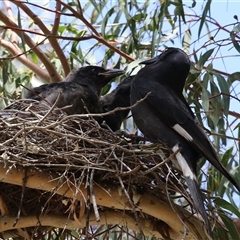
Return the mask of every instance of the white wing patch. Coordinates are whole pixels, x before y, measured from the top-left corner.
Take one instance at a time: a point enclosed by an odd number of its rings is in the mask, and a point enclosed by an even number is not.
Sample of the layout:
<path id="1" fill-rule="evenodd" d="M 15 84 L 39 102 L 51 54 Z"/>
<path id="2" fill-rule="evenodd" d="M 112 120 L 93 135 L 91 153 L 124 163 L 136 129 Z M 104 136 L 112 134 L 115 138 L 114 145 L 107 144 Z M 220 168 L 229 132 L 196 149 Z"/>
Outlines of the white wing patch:
<path id="1" fill-rule="evenodd" d="M 175 124 L 172 128 L 183 137 L 188 141 L 193 141 L 193 139 L 189 133 L 183 128 L 178 124 Z"/>
<path id="2" fill-rule="evenodd" d="M 184 176 L 187 177 L 188 177 L 197 181 L 195 174 L 192 172 L 185 159 L 181 153 L 179 151 L 176 155 L 177 162 L 180 167 L 182 171 Z M 174 152 L 178 151 L 179 147 L 178 144 L 176 145 L 172 148 L 173 152 Z"/>

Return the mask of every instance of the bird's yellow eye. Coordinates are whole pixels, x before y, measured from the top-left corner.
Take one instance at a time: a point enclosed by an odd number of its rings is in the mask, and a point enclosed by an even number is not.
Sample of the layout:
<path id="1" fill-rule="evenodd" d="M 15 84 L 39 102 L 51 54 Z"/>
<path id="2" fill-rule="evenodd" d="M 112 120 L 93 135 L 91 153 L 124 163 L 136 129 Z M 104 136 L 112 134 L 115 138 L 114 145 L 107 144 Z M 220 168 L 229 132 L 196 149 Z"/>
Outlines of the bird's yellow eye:
<path id="1" fill-rule="evenodd" d="M 163 52 L 169 51 L 168 50 L 168 48 L 165 48 Z"/>

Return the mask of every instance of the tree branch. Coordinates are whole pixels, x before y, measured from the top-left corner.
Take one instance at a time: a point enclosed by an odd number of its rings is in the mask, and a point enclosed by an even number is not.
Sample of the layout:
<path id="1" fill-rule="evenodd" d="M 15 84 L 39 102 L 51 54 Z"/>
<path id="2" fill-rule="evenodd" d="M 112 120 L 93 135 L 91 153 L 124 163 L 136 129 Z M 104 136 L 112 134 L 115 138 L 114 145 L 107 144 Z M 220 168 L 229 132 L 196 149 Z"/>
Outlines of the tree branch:
<path id="1" fill-rule="evenodd" d="M 102 37 L 91 24 L 85 18 L 82 13 L 79 13 L 75 10 L 69 5 L 68 4 L 63 2 L 59 0 L 59 2 L 73 13 L 75 17 L 79 19 L 94 33 L 93 36 L 96 40 L 103 44 L 117 53 L 121 56 L 131 61 L 134 61 L 135 59 L 129 55 L 125 53 L 119 49 L 113 46 Z"/>
<path id="2" fill-rule="evenodd" d="M 1 11 L 0 12 L 0 20 L 6 24 L 6 26 L 7 26 L 13 29 L 19 36 L 22 34 L 26 43 L 35 53 L 42 62 L 46 68 L 50 76 L 51 81 L 56 82 L 60 81 L 61 79 L 61 77 L 56 70 L 47 57 L 40 49 L 40 48 L 36 46 L 36 45 L 32 40 L 27 34 L 23 32 L 18 30 L 18 26 L 12 21 Z"/>
<path id="3" fill-rule="evenodd" d="M 5 6 L 7 11 L 8 18 L 12 20 L 14 23 L 15 21 L 12 10 L 10 2 L 7 0 L 3 0 Z M 16 43 L 17 45 L 18 41 L 18 36 L 13 30 L 11 38 L 12 43 Z"/>
<path id="4" fill-rule="evenodd" d="M 48 29 L 38 16 L 27 7 L 26 4 L 25 4 L 18 0 L 12 0 L 12 2 L 20 8 L 33 20 L 36 25 L 38 25 L 41 30 L 49 41 L 51 45 L 58 57 L 60 61 L 64 71 L 65 75 L 66 75 L 70 72 L 70 68 L 65 56 L 57 40 L 56 39 L 51 37 L 51 35 L 55 32 L 50 32 Z M 60 19 L 60 14 L 56 12 L 54 26 L 54 31 L 57 33 L 56 29 L 57 30 Z M 60 8 L 61 4 L 57 2 L 56 5 L 59 9 Z"/>
<path id="5" fill-rule="evenodd" d="M 17 58 L 19 61 L 30 69 L 38 76 L 42 79 L 48 82 L 50 82 L 50 77 L 47 71 L 41 68 L 26 57 L 21 51 L 16 44 L 11 43 L 5 40 L 0 38 L 0 45 L 1 45 L 9 51 L 13 56 L 13 58 Z"/>

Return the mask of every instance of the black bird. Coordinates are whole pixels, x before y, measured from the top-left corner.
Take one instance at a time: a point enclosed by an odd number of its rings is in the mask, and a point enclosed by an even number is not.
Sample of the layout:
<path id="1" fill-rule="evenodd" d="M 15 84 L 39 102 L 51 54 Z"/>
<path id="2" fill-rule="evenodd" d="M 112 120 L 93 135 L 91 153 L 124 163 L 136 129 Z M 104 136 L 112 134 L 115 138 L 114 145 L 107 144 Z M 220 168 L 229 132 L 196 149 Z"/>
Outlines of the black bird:
<path id="1" fill-rule="evenodd" d="M 132 109 L 132 114 L 136 124 L 143 134 L 153 142 L 159 141 L 164 143 L 175 152 L 181 148 L 181 151 L 176 154 L 177 163 L 180 167 L 186 180 L 188 187 L 198 213 L 201 215 L 205 223 L 207 231 L 211 236 L 211 227 L 205 210 L 197 180 L 197 162 L 201 156 L 205 157 L 213 165 L 240 191 L 240 187 L 237 183 L 221 163 L 212 145 L 203 130 L 197 122 L 193 113 L 182 95 L 182 91 L 186 77 L 189 71 L 189 60 L 186 54 L 182 50 L 174 48 L 169 48 L 158 57 L 151 60 L 153 63 L 144 67 L 138 72 L 133 81 L 131 88 L 131 105 L 135 104 L 138 100 L 142 99 L 149 93 L 146 99 Z"/>
<path id="2" fill-rule="evenodd" d="M 113 110 L 118 107 L 129 107 L 130 105 L 130 90 L 133 78 L 133 76 L 129 76 L 123 80 L 111 93 L 107 94 L 101 98 L 100 99 L 100 103 L 102 110 L 103 113 L 105 113 Z M 130 109 L 126 110 L 120 110 L 116 111 L 113 113 L 103 117 L 103 119 L 106 123 L 112 130 L 112 131 L 116 131 L 120 129 L 122 123 L 129 113 Z"/>
<path id="3" fill-rule="evenodd" d="M 162 63 L 167 59 L 168 68 L 162 67 L 161 74 L 161 76 L 165 76 L 166 77 L 161 77 L 160 82 L 160 83 L 165 85 L 171 88 L 177 95 L 182 102 L 186 105 L 190 112 L 193 117 L 195 117 L 194 114 L 185 99 L 182 93 L 186 80 L 187 77 L 190 70 L 190 61 L 187 54 L 182 50 L 178 48 L 174 48 L 170 47 L 172 48 L 167 48 L 167 52 L 164 52 L 164 53 L 150 59 L 141 62 L 138 64 L 143 64 L 148 65 L 155 64 L 159 66 L 160 68 L 159 64 L 164 64 L 166 63 Z M 177 75 L 178 74 L 179 75 L 177 85 L 174 76 L 172 75 Z M 169 68 L 170 69 L 175 72 L 170 72 Z M 169 56 L 171 53 L 171 59 Z M 158 81 L 157 78 L 156 76 L 156 81 Z M 154 68 L 154 66 L 151 67 Z"/>
<path id="4" fill-rule="evenodd" d="M 34 99 L 52 105 L 54 104 L 59 96 L 59 99 L 56 105 L 59 109 L 67 106 L 70 106 L 63 110 L 69 115 L 74 114 L 88 113 L 87 112 L 93 113 L 97 113 L 101 112 L 101 108 L 99 102 L 100 93 L 102 88 L 115 77 L 116 77 L 125 73 L 123 70 L 115 69 L 105 69 L 101 67 L 97 66 L 85 66 L 87 67 L 82 67 L 77 70 L 70 72 L 69 74 L 63 82 L 46 84 L 40 86 L 32 89 L 27 93 L 25 98 L 30 99 Z"/>

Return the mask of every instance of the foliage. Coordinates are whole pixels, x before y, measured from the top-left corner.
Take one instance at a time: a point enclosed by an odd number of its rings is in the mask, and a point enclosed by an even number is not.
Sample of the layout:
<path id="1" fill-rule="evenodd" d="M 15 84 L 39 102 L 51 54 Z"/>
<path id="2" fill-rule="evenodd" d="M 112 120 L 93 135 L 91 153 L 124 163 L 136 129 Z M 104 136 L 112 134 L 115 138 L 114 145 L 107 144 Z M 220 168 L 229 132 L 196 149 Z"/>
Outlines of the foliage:
<path id="1" fill-rule="evenodd" d="M 0 44 L 1 54 L 0 108 L 4 107 L 10 103 L 11 99 L 18 99 L 24 89 L 22 85 L 30 87 L 39 84 L 39 80 L 45 82 L 57 82 L 66 76 L 70 70 L 86 64 L 106 66 L 114 66 L 127 70 L 128 74 L 137 73 L 139 59 L 145 59 L 159 54 L 167 46 L 181 47 L 189 54 L 192 63 L 191 70 L 186 82 L 184 94 L 195 113 L 200 123 L 205 126 L 224 166 L 230 170 L 236 180 L 240 183 L 239 158 L 240 115 L 235 108 L 239 103 L 239 85 L 240 69 L 228 70 L 225 64 L 230 57 L 234 63 L 235 58 L 239 57 L 240 47 L 240 24 L 236 15 L 228 24 L 222 25 L 211 16 L 212 1 L 205 1 L 202 6 L 202 13 L 196 13 L 200 3 L 195 1 L 185 4 L 181 1 L 133 1 L 121 0 L 115 1 L 99 0 L 91 0 L 83 3 L 77 0 L 69 1 L 45 1 L 43 5 L 34 1 L 25 2 L 14 0 L 3 2 L 0 18 L 2 23 Z M 239 194 L 222 176 L 219 172 L 207 165 L 204 159 L 198 164 L 203 170 L 199 175 L 202 186 L 213 194 L 230 202 L 231 208 L 222 201 L 214 201 L 218 207 L 236 213 L 233 209 L 239 209 Z M 132 124 L 129 119 L 126 123 L 126 128 L 133 132 Z M 236 237 L 236 233 L 231 230 L 232 238 Z M 205 172 L 209 175 L 206 185 Z M 224 222 L 230 222 L 224 218 Z"/>

